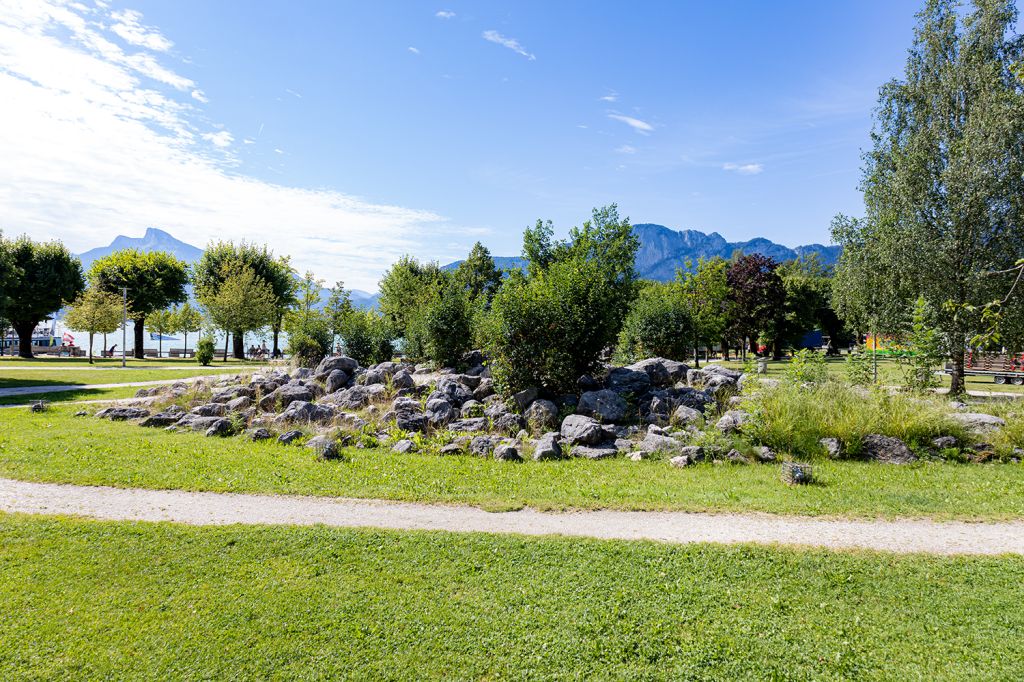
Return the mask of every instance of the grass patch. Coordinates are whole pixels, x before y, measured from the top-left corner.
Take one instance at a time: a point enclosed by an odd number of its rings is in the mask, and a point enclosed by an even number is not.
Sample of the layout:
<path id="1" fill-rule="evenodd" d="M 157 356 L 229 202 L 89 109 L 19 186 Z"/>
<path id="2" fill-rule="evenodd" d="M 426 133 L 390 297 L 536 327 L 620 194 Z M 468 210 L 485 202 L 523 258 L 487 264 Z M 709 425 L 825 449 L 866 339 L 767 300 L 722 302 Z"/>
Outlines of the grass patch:
<path id="1" fill-rule="evenodd" d="M 68 369 L 64 371 L 21 369 L 4 372 L 5 367 L 0 364 L 0 389 L 32 386 L 85 385 L 137 382 L 183 379 L 195 376 L 233 374 L 240 371 L 234 367 L 209 367 L 191 366 L 178 369 L 150 369 L 146 368 L 106 369 L 87 370 L 83 369 Z"/>
<path id="2" fill-rule="evenodd" d="M 791 381 L 783 381 L 776 386 L 762 386 L 743 404 L 754 416 L 753 422 L 745 431 L 757 441 L 778 450 L 805 457 L 824 455 L 824 450 L 818 441 L 826 437 L 839 438 L 847 454 L 855 456 L 859 453 L 863 437 L 869 434 L 882 434 L 898 438 L 913 446 L 927 446 L 930 439 L 942 435 L 952 435 L 962 440 L 967 436 L 964 428 L 949 416 L 950 410 L 947 399 L 936 396 L 920 396 L 854 387 L 839 381 L 826 381 L 819 384 L 801 385 Z"/>
<path id="3" fill-rule="evenodd" d="M 29 405 L 32 401 L 41 399 L 53 403 L 68 403 L 85 400 L 116 400 L 133 397 L 138 392 L 138 387 L 115 387 L 117 388 L 94 389 L 80 389 L 65 391 L 50 392 L 43 394 L 34 394 L 0 397 L 0 406 L 10 406 Z M 4 413 L 4 419 L 10 419 L 10 413 Z"/>
<path id="4" fill-rule="evenodd" d="M 940 558 L 860 553 L 492 536 L 488 535 L 311 528 L 241 527 L 197 528 L 167 524 L 121 523 L 0 516 L 0 642 L 0 678 L 13 679 L 658 679 L 1020 679 L 1024 674 L 1018 643 L 1024 634 L 1024 560 L 1017 558 Z"/>
<path id="5" fill-rule="evenodd" d="M 781 483 L 777 465 L 731 466 L 700 465 L 678 470 L 661 461 L 633 462 L 623 458 L 511 464 L 470 456 L 398 455 L 384 449 L 347 449 L 345 462 L 317 462 L 309 451 L 272 442 L 253 443 L 241 438 L 214 439 L 191 433 L 175 434 L 128 424 L 72 416 L 72 406 L 58 406 L 44 414 L 31 414 L 27 409 L 4 411 L 0 437 L 0 476 L 28 480 L 143 488 L 303 494 L 473 504 L 496 510 L 528 506 L 540 509 L 601 508 L 704 511 L 760 511 L 772 513 L 869 517 L 928 516 L 940 518 L 999 519 L 1024 517 L 1024 466 L 1009 464 L 964 465 L 937 463 L 896 466 L 857 462 L 823 461 L 814 468 L 819 485 L 790 488 Z"/>
<path id="6" fill-rule="evenodd" d="M 60 357 L 36 357 L 32 359 L 21 358 L 16 355 L 5 355 L 0 357 L 0 367 L 23 368 L 61 367 L 72 368 L 121 368 L 121 357 L 105 358 L 94 357 L 94 363 L 90 365 L 87 357 L 78 358 Z M 193 358 L 146 358 L 141 360 L 129 357 L 125 360 L 129 368 L 198 368 L 202 366 Z M 268 364 L 267 362 L 253 359 L 238 360 L 230 357 L 226 363 L 221 360 L 215 360 L 209 368 L 221 367 L 227 365 L 255 365 Z"/>

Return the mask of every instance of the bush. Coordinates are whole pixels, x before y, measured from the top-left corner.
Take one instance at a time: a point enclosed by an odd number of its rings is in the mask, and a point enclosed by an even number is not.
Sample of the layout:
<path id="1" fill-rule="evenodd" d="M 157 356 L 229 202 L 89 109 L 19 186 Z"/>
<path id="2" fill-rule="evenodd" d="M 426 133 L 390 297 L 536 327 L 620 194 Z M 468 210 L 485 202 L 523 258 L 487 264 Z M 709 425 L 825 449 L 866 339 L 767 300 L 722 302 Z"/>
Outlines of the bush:
<path id="1" fill-rule="evenodd" d="M 204 336 L 198 341 L 195 355 L 197 362 L 203 366 L 208 366 L 212 362 L 214 355 L 214 340 L 209 336 Z"/>
<path id="2" fill-rule="evenodd" d="M 694 329 L 692 320 L 677 287 L 671 284 L 652 283 L 643 289 L 631 307 L 619 335 L 616 355 L 621 362 L 629 363 L 650 357 L 661 357 L 677 360 L 686 360 L 692 346 Z"/>
<path id="3" fill-rule="evenodd" d="M 289 335 L 287 351 L 294 363 L 300 367 L 314 367 L 326 356 L 328 351 L 320 341 L 304 334 L 299 333 Z"/>
<path id="4" fill-rule="evenodd" d="M 394 342 L 395 336 L 393 327 L 384 317 L 372 310 L 363 311 L 355 310 L 346 316 L 341 325 L 340 334 L 346 353 L 362 365 L 367 366 L 391 360 L 394 356 Z"/>
<path id="5" fill-rule="evenodd" d="M 805 386 L 791 382 L 782 382 L 778 386 L 764 387 L 754 396 L 745 401 L 745 408 L 754 416 L 743 432 L 757 442 L 782 452 L 809 457 L 824 454 L 820 439 L 828 437 L 840 439 L 846 453 L 852 456 L 859 454 L 863 437 L 875 433 L 899 438 L 912 446 L 926 446 L 933 437 L 950 434 L 962 439 L 966 435 L 963 427 L 950 418 L 948 403 L 939 397 L 926 398 L 855 387 L 842 382 L 833 381 Z"/>
<path id="6" fill-rule="evenodd" d="M 474 334 L 473 324 L 475 308 L 467 290 L 450 278 L 447 285 L 428 301 L 410 320 L 406 335 L 406 354 L 415 357 L 428 359 L 440 367 L 455 367 L 465 353 L 473 348 Z"/>
<path id="7" fill-rule="evenodd" d="M 598 365 L 601 352 L 615 340 L 619 328 L 610 321 L 609 301 L 605 285 L 595 264 L 568 261 L 550 265 L 546 270 L 528 279 L 516 272 L 507 278 L 493 300 L 491 311 L 484 323 L 485 348 L 490 361 L 492 374 L 500 390 L 509 393 L 533 386 L 546 388 L 555 393 L 572 392 L 580 376 L 594 371 Z"/>
<path id="8" fill-rule="evenodd" d="M 788 380 L 798 383 L 820 383 L 828 380 L 828 373 L 824 353 L 808 349 L 802 349 L 794 354 L 785 371 L 785 375 Z"/>
<path id="9" fill-rule="evenodd" d="M 849 354 L 845 362 L 845 373 L 847 381 L 852 384 L 858 386 L 867 386 L 874 383 L 874 373 L 872 365 L 872 357 L 867 354 L 862 347 L 858 347 L 855 351 Z"/>

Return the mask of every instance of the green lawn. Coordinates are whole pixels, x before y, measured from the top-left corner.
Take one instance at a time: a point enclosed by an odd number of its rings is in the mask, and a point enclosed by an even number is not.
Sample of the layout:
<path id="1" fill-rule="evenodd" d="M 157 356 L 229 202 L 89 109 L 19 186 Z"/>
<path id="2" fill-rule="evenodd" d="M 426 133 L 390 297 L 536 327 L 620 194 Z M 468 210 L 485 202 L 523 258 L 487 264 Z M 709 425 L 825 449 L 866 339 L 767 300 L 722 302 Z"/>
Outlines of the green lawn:
<path id="1" fill-rule="evenodd" d="M 0 388 L 10 388 L 32 386 L 81 385 L 121 383 L 179 379 L 192 376 L 239 373 L 239 369 L 233 366 L 214 365 L 207 367 L 192 364 L 178 369 L 152 369 L 148 368 L 102 369 L 91 370 L 70 368 L 61 371 L 47 370 L 21 369 L 5 371 L 6 367 L 0 364 Z"/>
<path id="2" fill-rule="evenodd" d="M 967 465 L 931 463 L 905 466 L 825 461 L 815 466 L 820 485 L 788 487 L 780 483 L 778 467 L 766 465 L 736 466 L 703 465 L 676 470 L 663 461 L 633 462 L 625 459 L 509 464 L 472 456 L 398 455 L 386 450 L 345 450 L 348 461 L 317 462 L 308 450 L 271 443 L 252 443 L 242 438 L 211 439 L 195 433 L 176 434 L 93 418 L 72 416 L 73 406 L 61 406 L 43 414 L 32 414 L 26 409 L 9 409 L 0 414 L 0 475 L 25 480 L 146 488 L 303 494 L 473 504 L 494 510 L 528 506 L 542 509 L 591 508 L 761 511 L 773 513 L 867 517 L 927 516 L 941 518 L 986 519 L 1024 518 L 1024 466 L 1011 464 Z"/>
<path id="3" fill-rule="evenodd" d="M 118 387 L 116 388 L 94 389 L 81 389 L 38 394 L 0 397 L 0 406 L 15 405 L 26 405 L 35 400 L 41 399 L 53 403 L 69 403 L 84 400 L 116 400 L 133 397 L 138 390 L 138 387 Z M 10 413 L 3 413 L 6 418 L 10 418 Z"/>
<path id="4" fill-rule="evenodd" d="M 671 546 L 654 543 L 314 528 L 246 527 L 197 528 L 168 524 L 118 523 L 0 515 L 0 679 L 628 679 L 632 680 L 847 679 L 1003 680 L 1024 678 L 1020 642 L 1024 634 L 1024 558 L 948 558 L 704 545 Z"/>
<path id="5" fill-rule="evenodd" d="M 87 358 L 51 357 L 37 357 L 29 360 L 10 355 L 0 356 L 0 370 L 5 367 L 52 367 L 85 368 L 93 367 L 104 368 L 121 368 L 121 360 L 119 356 L 114 358 L 94 358 L 94 364 L 90 365 Z M 140 360 L 132 358 L 127 359 L 128 367 L 160 369 L 161 368 L 200 367 L 198 362 L 193 358 L 148 358 Z M 240 365 L 249 365 L 266 364 L 257 360 L 238 360 L 230 357 L 227 363 L 220 360 L 215 360 L 212 366 L 219 366 L 235 364 Z"/>
<path id="6" fill-rule="evenodd" d="M 991 377 L 975 376 L 967 376 L 966 381 L 967 391 L 980 391 L 1024 395 L 1024 386 L 998 385 L 993 382 Z M 879 383 L 883 385 L 894 386 L 903 384 L 903 370 L 894 359 L 886 358 L 880 358 L 878 362 L 878 371 Z M 846 354 L 839 358 L 826 358 L 826 367 L 830 374 L 841 377 L 845 375 Z M 771 378 L 782 378 L 790 361 L 768 361 L 767 376 Z M 744 364 L 735 360 L 722 364 L 735 369 L 742 369 Z M 950 386 L 950 377 L 944 373 L 940 379 L 940 386 L 946 388 Z"/>

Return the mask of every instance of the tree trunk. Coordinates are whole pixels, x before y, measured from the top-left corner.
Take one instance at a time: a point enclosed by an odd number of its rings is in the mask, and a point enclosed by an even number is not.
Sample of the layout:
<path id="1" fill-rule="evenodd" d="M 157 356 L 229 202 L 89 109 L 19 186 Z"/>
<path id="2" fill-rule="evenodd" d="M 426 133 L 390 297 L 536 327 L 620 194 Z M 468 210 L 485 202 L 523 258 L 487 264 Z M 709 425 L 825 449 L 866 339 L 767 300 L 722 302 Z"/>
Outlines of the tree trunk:
<path id="1" fill-rule="evenodd" d="M 236 330 L 233 334 L 233 356 L 237 359 L 245 359 L 244 338 L 244 333 Z"/>
<path id="2" fill-rule="evenodd" d="M 93 364 L 93 347 L 94 333 L 89 331 L 89 354 L 88 356 L 90 365 Z"/>
<path id="3" fill-rule="evenodd" d="M 964 374 L 965 368 L 964 358 L 965 352 L 962 343 L 954 343 L 952 351 L 952 361 L 951 384 L 949 394 L 950 398 L 957 398 L 966 393 Z"/>
<path id="4" fill-rule="evenodd" d="M 228 349 L 230 337 L 230 333 L 226 331 L 225 332 L 224 362 L 227 363 L 228 361 Z"/>
<path id="5" fill-rule="evenodd" d="M 272 357 L 275 358 L 279 355 L 279 343 L 280 321 L 273 326 L 273 340 Z"/>
<path id="6" fill-rule="evenodd" d="M 107 349 L 107 333 L 103 333 L 103 346 L 101 349 L 101 358 L 104 357 Z M 91 344 L 90 346 L 90 353 L 91 351 Z"/>
<path id="7" fill-rule="evenodd" d="M 12 320 L 11 325 L 15 331 L 19 339 L 19 357 L 29 359 L 33 358 L 32 349 L 32 333 L 36 327 L 37 321 L 16 321 Z"/>
<path id="8" fill-rule="evenodd" d="M 158 358 L 162 358 L 162 338 L 163 334 L 162 333 L 158 331 Z"/>
<path id="9" fill-rule="evenodd" d="M 184 338 L 183 342 L 184 344 L 184 348 L 182 354 L 182 358 L 187 358 L 187 336 L 188 332 L 186 330 L 183 334 Z"/>
<path id="10" fill-rule="evenodd" d="M 137 359 L 144 359 L 144 325 L 145 317 L 139 317 L 134 320 L 134 342 L 135 346 L 134 351 L 134 357 Z"/>
<path id="11" fill-rule="evenodd" d="M 757 356 L 758 354 L 757 339 L 752 337 L 748 337 L 748 350 L 752 355 Z"/>
<path id="12" fill-rule="evenodd" d="M 782 346 L 781 341 L 777 340 L 773 342 L 772 349 L 772 358 L 774 361 L 778 361 L 782 359 Z"/>

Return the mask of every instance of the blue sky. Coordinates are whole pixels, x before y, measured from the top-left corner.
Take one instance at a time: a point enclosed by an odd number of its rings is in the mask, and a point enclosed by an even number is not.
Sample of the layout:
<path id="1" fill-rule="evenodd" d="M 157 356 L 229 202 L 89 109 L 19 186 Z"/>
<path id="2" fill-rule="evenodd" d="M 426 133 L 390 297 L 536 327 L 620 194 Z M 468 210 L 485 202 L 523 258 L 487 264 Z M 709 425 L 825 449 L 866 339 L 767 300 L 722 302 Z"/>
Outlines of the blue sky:
<path id="1" fill-rule="evenodd" d="M 403 252 L 444 262 L 460 257 L 477 238 L 501 256 L 518 253 L 522 229 L 537 218 L 550 218 L 563 233 L 597 205 L 614 202 L 635 221 L 718 232 L 732 241 L 764 236 L 789 245 L 828 240 L 828 223 L 835 213 L 860 213 L 859 153 L 867 144 L 877 87 L 902 72 L 918 2 L 650 3 L 542 2 L 441 3 L 243 2 L 184 0 L 67 4 L 54 0 L 29 1 L 0 10 L 0 60 L 0 96 L 16 105 L 1 116 L 0 153 L 25 159 L 0 189 L 0 224 L 8 231 L 61 237 L 79 251 L 154 225 L 201 246 L 213 237 L 264 241 L 324 277 L 371 289 L 386 265 Z"/>

